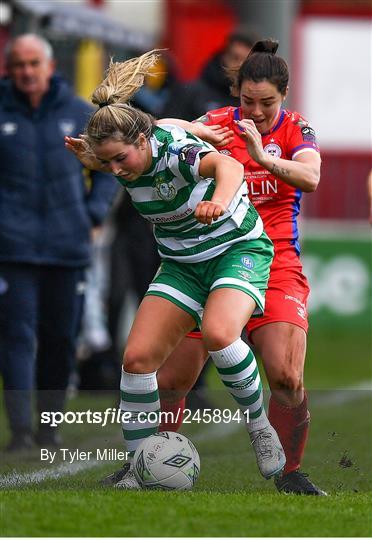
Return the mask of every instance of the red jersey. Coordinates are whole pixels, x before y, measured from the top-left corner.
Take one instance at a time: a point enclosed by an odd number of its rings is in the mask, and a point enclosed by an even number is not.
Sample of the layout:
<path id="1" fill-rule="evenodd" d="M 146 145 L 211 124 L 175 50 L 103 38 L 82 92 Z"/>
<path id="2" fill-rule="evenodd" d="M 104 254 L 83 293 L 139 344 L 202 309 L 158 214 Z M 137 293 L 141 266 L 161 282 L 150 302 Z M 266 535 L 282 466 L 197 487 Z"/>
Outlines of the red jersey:
<path id="1" fill-rule="evenodd" d="M 213 125 L 217 124 L 229 127 L 234 133 L 234 138 L 232 142 L 224 147 L 219 147 L 219 153 L 230 155 L 243 164 L 248 188 L 249 197 L 262 218 L 266 232 L 273 242 L 283 241 L 288 242 L 295 247 L 296 253 L 299 254 L 297 218 L 300 208 L 301 190 L 291 186 L 274 176 L 251 158 L 246 147 L 245 139 L 240 135 L 241 131 L 239 127 L 234 121 L 241 119 L 241 108 L 227 107 L 211 111 L 199 120 L 208 125 Z M 276 157 L 290 160 L 301 153 L 309 150 L 319 152 L 314 131 L 298 113 L 293 113 L 287 110 L 281 110 L 278 118 L 273 127 L 269 132 L 262 135 L 262 142 L 264 151 Z"/>

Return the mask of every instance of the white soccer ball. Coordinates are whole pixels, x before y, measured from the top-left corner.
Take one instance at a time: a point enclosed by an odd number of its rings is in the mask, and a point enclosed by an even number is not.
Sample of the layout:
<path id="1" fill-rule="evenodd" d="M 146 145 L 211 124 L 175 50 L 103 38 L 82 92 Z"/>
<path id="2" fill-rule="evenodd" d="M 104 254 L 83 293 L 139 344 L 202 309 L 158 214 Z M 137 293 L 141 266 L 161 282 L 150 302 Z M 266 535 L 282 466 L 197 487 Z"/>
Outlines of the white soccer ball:
<path id="1" fill-rule="evenodd" d="M 152 435 L 144 440 L 137 449 L 134 455 L 134 472 L 137 480 L 142 487 L 172 490 L 191 490 L 199 475 L 200 469 L 200 460 L 198 452 L 193 444 L 188 438 L 183 435 L 173 432 L 166 431 Z"/>

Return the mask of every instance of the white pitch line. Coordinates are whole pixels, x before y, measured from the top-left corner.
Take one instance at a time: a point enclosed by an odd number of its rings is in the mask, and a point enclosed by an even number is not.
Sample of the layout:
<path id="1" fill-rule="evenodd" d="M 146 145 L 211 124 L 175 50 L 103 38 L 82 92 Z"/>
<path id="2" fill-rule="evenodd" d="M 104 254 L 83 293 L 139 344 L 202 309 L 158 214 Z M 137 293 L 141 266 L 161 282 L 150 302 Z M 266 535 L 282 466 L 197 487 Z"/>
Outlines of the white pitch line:
<path id="1" fill-rule="evenodd" d="M 0 489 L 19 487 L 29 484 L 37 484 L 47 480 L 56 480 L 69 475 L 74 475 L 85 470 L 99 466 L 104 463 L 95 459 L 94 460 L 84 461 L 71 464 L 61 464 L 52 468 L 39 470 L 29 473 L 20 473 L 14 472 L 0 477 Z M 192 437 L 192 441 L 200 443 L 206 440 L 225 437 L 234 433 L 241 427 L 238 421 L 224 424 L 212 424 L 204 431 Z M 104 461 L 105 464 L 110 461 Z"/>
<path id="2" fill-rule="evenodd" d="M 85 470 L 101 465 L 103 461 L 93 460 L 79 462 L 71 464 L 61 464 L 53 468 L 36 471 L 29 473 L 18 473 L 16 472 L 0 477 L 0 488 L 11 488 L 23 486 L 29 484 L 37 484 L 47 480 L 56 480 L 69 475 L 74 475 Z M 330 391 L 327 395 L 311 400 L 311 406 L 324 406 L 344 404 L 371 395 L 372 387 L 371 381 L 367 380 L 347 389 Z M 232 422 L 228 423 L 213 423 L 204 431 L 192 437 L 193 441 L 200 443 L 208 440 L 226 437 L 233 434 L 241 428 L 241 423 L 237 422 Z"/>
<path id="3" fill-rule="evenodd" d="M 345 403 L 349 403 L 356 400 L 366 397 L 372 397 L 372 383 L 370 379 L 363 381 L 352 387 L 347 388 L 340 390 L 335 390 L 321 391 L 321 395 L 310 401 L 310 406 L 317 406 L 321 407 L 326 406 L 340 405 Z"/>
<path id="4" fill-rule="evenodd" d="M 0 488 L 12 488 L 29 484 L 36 484 L 50 479 L 55 480 L 70 475 L 76 474 L 84 470 L 97 466 L 100 462 L 96 460 L 92 460 L 79 462 L 71 464 L 61 464 L 56 467 L 35 471 L 28 473 L 18 473 L 16 472 L 0 477 Z"/>

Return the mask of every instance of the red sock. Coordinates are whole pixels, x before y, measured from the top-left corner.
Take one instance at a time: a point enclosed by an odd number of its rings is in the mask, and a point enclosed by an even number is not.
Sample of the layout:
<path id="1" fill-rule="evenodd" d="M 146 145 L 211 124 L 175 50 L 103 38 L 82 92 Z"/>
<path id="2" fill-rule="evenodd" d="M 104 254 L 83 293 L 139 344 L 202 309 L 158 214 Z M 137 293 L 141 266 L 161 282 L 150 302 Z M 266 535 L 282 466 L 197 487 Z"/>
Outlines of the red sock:
<path id="1" fill-rule="evenodd" d="M 172 402 L 164 400 L 160 400 L 161 406 L 161 411 L 162 413 L 166 412 L 171 413 L 166 420 L 164 417 L 162 414 L 162 420 L 159 426 L 159 431 L 170 431 L 177 432 L 180 427 L 182 423 L 185 406 L 185 398 L 183 398 L 177 402 Z"/>
<path id="2" fill-rule="evenodd" d="M 300 468 L 307 440 L 310 420 L 310 414 L 307 408 L 307 396 L 305 391 L 303 402 L 298 406 L 294 408 L 285 406 L 279 403 L 272 397 L 270 397 L 268 419 L 276 431 L 282 444 L 286 458 L 286 464 L 284 470 L 285 474 L 291 472 Z"/>

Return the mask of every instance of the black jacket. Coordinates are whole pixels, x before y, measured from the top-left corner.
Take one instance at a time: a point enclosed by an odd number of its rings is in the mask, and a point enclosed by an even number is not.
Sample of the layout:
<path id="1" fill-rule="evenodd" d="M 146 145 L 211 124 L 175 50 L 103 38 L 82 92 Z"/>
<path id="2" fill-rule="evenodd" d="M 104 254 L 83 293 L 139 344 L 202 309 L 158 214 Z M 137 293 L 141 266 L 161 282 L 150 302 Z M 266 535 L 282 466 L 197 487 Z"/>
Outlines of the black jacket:
<path id="1" fill-rule="evenodd" d="M 49 89 L 38 109 L 32 109 L 23 95 L 16 91 L 11 82 L 5 79 L 0 84 L 0 261 L 80 267 L 89 263 L 90 253 L 90 233 L 92 226 L 100 224 L 104 219 L 118 185 L 111 175 L 91 172 L 91 181 L 87 182 L 82 165 L 64 146 L 64 135 L 76 136 L 82 132 L 92 108 L 89 104 L 74 95 L 67 83 L 54 75 Z"/>

